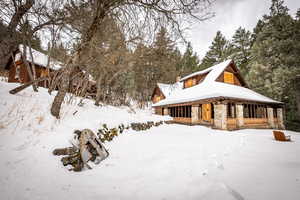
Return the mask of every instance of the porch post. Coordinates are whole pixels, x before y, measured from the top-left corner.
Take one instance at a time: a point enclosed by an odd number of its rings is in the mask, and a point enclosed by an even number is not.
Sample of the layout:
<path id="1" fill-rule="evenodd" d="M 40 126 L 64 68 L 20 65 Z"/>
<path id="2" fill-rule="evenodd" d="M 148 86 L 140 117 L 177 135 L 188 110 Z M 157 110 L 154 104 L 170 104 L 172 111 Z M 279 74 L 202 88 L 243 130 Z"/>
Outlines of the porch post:
<path id="1" fill-rule="evenodd" d="M 222 103 L 218 102 L 219 103 L 214 104 L 214 127 L 218 129 L 227 130 L 227 105 L 226 103 Z"/>
<path id="2" fill-rule="evenodd" d="M 277 108 L 277 112 L 278 126 L 279 129 L 285 129 L 283 117 L 283 108 Z"/>
<path id="3" fill-rule="evenodd" d="M 198 111 L 199 111 L 198 105 L 192 105 L 192 108 L 191 113 L 192 111 L 191 115 L 192 119 L 191 117 L 191 123 L 193 124 L 198 122 L 199 121 L 198 117 L 199 115 Z"/>
<path id="4" fill-rule="evenodd" d="M 169 114 L 168 111 L 168 107 L 164 107 L 163 111 L 163 115 L 168 115 Z"/>
<path id="5" fill-rule="evenodd" d="M 275 128 L 274 117 L 273 112 L 273 108 L 271 107 L 267 107 L 268 122 L 268 123 L 270 127 L 271 128 Z"/>
<path id="6" fill-rule="evenodd" d="M 236 104 L 236 111 L 237 117 L 236 115 L 237 119 L 237 124 L 238 128 L 243 127 L 244 125 L 244 121 L 243 108 L 243 104 Z"/>

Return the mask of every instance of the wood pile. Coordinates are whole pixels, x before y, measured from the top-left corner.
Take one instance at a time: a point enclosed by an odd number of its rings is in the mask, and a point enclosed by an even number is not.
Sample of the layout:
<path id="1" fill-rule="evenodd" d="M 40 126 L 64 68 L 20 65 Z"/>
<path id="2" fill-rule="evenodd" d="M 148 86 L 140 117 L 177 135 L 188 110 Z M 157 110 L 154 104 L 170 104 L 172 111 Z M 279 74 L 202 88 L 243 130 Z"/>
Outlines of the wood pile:
<path id="1" fill-rule="evenodd" d="M 89 162 L 94 162 L 92 163 L 99 164 L 103 160 L 109 156 L 109 154 L 99 139 L 92 131 L 88 129 L 81 130 L 83 131 L 76 130 L 74 140 L 72 143 L 73 146 L 71 147 L 55 149 L 53 152 L 53 154 L 58 156 L 65 155 L 61 160 L 62 164 L 66 166 L 70 165 L 71 166 L 70 170 L 75 171 L 81 171 L 86 168 L 91 169 Z"/>

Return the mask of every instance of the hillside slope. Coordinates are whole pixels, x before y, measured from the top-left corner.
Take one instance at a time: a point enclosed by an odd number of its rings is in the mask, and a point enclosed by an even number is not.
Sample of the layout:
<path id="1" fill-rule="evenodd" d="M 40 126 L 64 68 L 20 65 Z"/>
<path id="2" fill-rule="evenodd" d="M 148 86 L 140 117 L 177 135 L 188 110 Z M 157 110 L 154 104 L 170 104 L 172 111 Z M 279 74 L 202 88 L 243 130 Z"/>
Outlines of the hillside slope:
<path id="1" fill-rule="evenodd" d="M 272 130 L 243 130 L 230 132 L 210 129 L 202 126 L 164 125 L 145 131 L 137 132 L 130 130 L 119 136 L 109 143 L 104 143 L 110 153 L 109 157 L 91 170 L 87 170 L 80 173 L 69 172 L 60 162 L 60 158 L 52 155 L 53 148 L 69 146 L 69 140 L 74 129 L 91 128 L 94 132 L 104 123 L 111 127 L 123 123 L 161 120 L 166 118 L 152 115 L 150 110 L 137 110 L 135 115 L 127 107 L 119 108 L 109 106 L 97 107 L 90 101 L 86 100 L 82 107 L 77 106 L 77 102 L 63 106 L 62 119 L 56 120 L 49 113 L 51 102 L 54 96 L 49 96 L 46 90 L 42 89 L 37 93 L 33 93 L 31 87 L 16 95 L 7 94 L 9 90 L 17 85 L 0 82 L 0 189 L 1 199 L 93 199 L 220 199 L 224 200 L 229 199 L 241 200 L 246 199 L 298 199 L 300 195 L 300 133 L 285 131 L 292 136 L 293 142 L 287 143 L 278 142 L 273 139 Z"/>

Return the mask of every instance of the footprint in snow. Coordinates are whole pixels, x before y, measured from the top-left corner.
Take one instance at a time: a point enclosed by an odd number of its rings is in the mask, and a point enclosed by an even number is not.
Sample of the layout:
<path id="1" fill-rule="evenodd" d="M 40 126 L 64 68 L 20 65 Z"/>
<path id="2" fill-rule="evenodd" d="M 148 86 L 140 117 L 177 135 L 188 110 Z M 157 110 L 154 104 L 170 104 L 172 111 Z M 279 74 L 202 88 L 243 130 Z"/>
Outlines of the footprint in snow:
<path id="1" fill-rule="evenodd" d="M 224 183 L 222 183 L 222 187 L 223 186 L 225 190 L 227 190 L 228 193 L 237 200 L 245 200 L 245 198 L 237 191 L 226 184 Z"/>
<path id="2" fill-rule="evenodd" d="M 208 174 L 207 170 L 204 170 L 202 173 L 203 176 L 206 176 Z"/>
<path id="3" fill-rule="evenodd" d="M 215 161 L 215 164 L 218 169 L 223 170 L 225 169 L 222 163 L 218 163 L 218 161 Z"/>
<path id="4" fill-rule="evenodd" d="M 30 143 L 31 142 L 25 142 L 25 143 L 19 146 L 14 148 L 13 150 L 17 151 L 21 151 L 27 148 Z"/>

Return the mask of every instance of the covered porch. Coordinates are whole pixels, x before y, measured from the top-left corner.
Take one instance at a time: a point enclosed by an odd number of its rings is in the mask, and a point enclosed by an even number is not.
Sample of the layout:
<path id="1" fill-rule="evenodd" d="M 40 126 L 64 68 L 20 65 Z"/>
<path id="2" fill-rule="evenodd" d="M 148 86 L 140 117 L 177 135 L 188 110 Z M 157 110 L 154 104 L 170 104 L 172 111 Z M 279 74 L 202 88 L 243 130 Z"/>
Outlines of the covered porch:
<path id="1" fill-rule="evenodd" d="M 204 125 L 209 126 L 213 128 L 225 130 L 233 130 L 245 128 L 269 128 L 284 129 L 283 116 L 283 108 L 279 105 L 273 105 L 255 102 L 241 102 L 226 100 L 221 101 L 207 101 L 172 105 L 168 105 L 168 107 L 162 107 L 160 112 L 164 115 L 168 115 L 174 118 L 173 119 L 172 122 L 190 125 Z"/>

